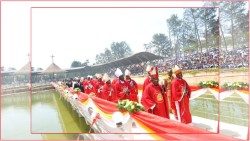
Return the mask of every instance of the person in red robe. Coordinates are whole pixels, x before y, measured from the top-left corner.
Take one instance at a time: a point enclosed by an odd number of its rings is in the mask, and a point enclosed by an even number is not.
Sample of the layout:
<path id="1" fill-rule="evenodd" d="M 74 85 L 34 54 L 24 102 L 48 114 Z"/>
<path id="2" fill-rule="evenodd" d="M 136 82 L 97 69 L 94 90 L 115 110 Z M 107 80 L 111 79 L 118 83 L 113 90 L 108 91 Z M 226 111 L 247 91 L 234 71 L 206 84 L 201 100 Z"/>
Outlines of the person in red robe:
<path id="1" fill-rule="evenodd" d="M 111 83 L 111 86 L 114 92 L 111 94 L 110 101 L 115 102 L 117 102 L 118 101 L 115 88 L 116 83 L 119 81 L 119 78 L 118 78 L 121 73 L 122 75 L 122 72 L 118 67 L 115 72 L 115 76 Z"/>
<path id="2" fill-rule="evenodd" d="M 93 77 L 89 76 L 88 75 L 87 80 L 84 84 L 84 90 L 86 94 L 94 93 L 95 95 L 96 91 L 96 90 L 94 86 L 95 85 L 92 80 L 92 78 Z"/>
<path id="3" fill-rule="evenodd" d="M 119 80 L 119 78 L 115 76 L 112 81 L 111 84 L 114 89 L 116 82 L 120 81 Z"/>
<path id="4" fill-rule="evenodd" d="M 101 98 L 101 93 L 103 92 L 101 92 L 103 88 L 104 82 L 102 80 L 102 75 L 100 74 L 96 74 L 97 81 L 96 79 L 95 84 L 95 86 L 94 86 L 96 90 L 96 96 L 100 98 Z"/>
<path id="5" fill-rule="evenodd" d="M 148 84 L 151 83 L 150 76 L 150 74 L 149 73 L 152 68 L 149 64 L 146 69 L 146 70 L 148 74 L 148 75 L 145 79 L 143 85 L 142 94 Z"/>
<path id="6" fill-rule="evenodd" d="M 94 85 L 96 84 L 98 80 L 97 75 L 96 73 L 96 75 L 92 77 L 91 75 L 91 80 Z"/>
<path id="7" fill-rule="evenodd" d="M 88 79 L 87 77 L 84 77 L 82 83 L 83 88 L 87 83 Z"/>
<path id="8" fill-rule="evenodd" d="M 118 100 L 120 100 L 129 99 L 130 91 L 129 92 L 130 87 L 129 89 L 129 84 L 125 81 L 124 76 L 120 69 L 119 69 L 116 74 L 117 77 L 118 75 L 119 80 L 116 82 L 115 87 L 115 92 L 117 99 L 117 101 L 114 102 L 118 102 Z"/>
<path id="9" fill-rule="evenodd" d="M 111 101 L 111 96 L 114 95 L 114 90 L 113 90 L 109 76 L 106 74 L 104 74 L 102 79 L 104 83 L 104 85 L 101 92 L 101 98 L 106 100 Z"/>
<path id="10" fill-rule="evenodd" d="M 148 84 L 145 89 L 142 96 L 141 103 L 144 107 L 147 112 L 163 117 L 168 118 L 169 120 L 169 116 L 168 103 L 164 97 L 164 94 L 162 88 L 159 84 L 158 68 L 157 67 L 153 67 L 150 72 L 151 80 L 152 83 Z"/>
<path id="11" fill-rule="evenodd" d="M 175 74 L 175 78 L 172 80 L 171 85 L 171 103 L 174 114 L 176 119 L 183 123 L 187 124 L 192 122 L 192 119 L 189 106 L 189 99 L 191 95 L 191 90 L 188 84 L 182 77 L 182 73 L 181 69 L 177 66 L 176 65 L 173 69 L 173 73 Z"/>
<path id="12" fill-rule="evenodd" d="M 130 90 L 129 100 L 133 101 L 138 102 L 138 97 L 137 99 L 138 91 L 138 86 L 136 82 L 129 76 L 131 76 L 131 72 L 130 71 L 126 69 L 125 72 L 125 76 L 126 82 L 130 85 L 129 89 L 130 87 L 129 92 Z"/>

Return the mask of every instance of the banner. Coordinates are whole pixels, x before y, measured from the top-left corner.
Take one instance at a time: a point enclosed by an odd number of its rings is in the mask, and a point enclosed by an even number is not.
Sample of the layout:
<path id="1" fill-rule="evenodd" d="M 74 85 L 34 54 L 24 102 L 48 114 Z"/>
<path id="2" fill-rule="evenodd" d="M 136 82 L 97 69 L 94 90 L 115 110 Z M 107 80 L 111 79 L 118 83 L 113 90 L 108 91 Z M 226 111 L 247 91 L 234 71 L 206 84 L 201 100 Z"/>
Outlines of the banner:
<path id="1" fill-rule="evenodd" d="M 184 124 L 161 117 L 142 111 L 131 114 L 127 112 L 122 113 L 117 110 L 116 104 L 109 101 L 104 100 L 94 96 L 90 96 L 86 94 L 79 92 L 75 92 L 71 89 L 66 88 L 64 89 L 60 86 L 53 82 L 52 84 L 60 94 L 64 98 L 76 109 L 78 113 L 84 117 L 86 121 L 96 133 L 109 134 L 106 139 L 119 140 L 236 140 L 236 139 L 204 130 L 188 125 Z M 204 90 L 200 90 L 200 92 L 207 92 Z M 117 134 L 111 134 L 115 132 Z"/>

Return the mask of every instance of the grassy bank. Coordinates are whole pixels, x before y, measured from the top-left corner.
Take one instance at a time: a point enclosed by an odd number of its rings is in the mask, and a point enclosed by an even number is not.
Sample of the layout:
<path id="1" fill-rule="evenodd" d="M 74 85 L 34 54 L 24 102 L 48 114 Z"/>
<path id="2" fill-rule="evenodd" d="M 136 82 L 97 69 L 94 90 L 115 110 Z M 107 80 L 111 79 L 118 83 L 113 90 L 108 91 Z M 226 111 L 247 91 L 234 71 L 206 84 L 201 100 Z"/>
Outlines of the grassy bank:
<path id="1" fill-rule="evenodd" d="M 243 68 L 227 69 L 209 68 L 211 69 L 192 70 L 184 70 L 183 72 L 183 76 L 186 81 L 191 85 L 198 85 L 199 82 L 204 81 L 209 81 L 213 80 L 219 82 L 222 86 L 224 83 L 231 82 L 243 82 L 247 83 L 249 82 L 248 75 L 248 68 Z M 135 76 L 133 77 L 137 83 L 142 84 L 143 84 L 146 75 L 142 76 Z M 167 73 L 165 71 L 164 73 L 160 73 L 160 78 L 162 78 L 166 77 Z"/>

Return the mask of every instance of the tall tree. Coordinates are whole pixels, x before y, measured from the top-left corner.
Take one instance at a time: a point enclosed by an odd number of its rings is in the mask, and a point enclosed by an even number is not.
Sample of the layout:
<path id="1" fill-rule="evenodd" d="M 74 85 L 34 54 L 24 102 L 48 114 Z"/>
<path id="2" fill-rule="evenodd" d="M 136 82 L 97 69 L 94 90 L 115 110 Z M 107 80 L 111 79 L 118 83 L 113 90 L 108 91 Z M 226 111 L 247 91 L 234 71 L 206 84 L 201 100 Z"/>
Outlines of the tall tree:
<path id="1" fill-rule="evenodd" d="M 199 8 L 186 8 L 184 11 L 184 19 L 191 27 L 192 25 L 192 30 L 193 32 L 194 30 L 193 35 L 195 35 L 197 42 L 196 40 L 197 46 L 197 51 L 199 51 L 199 49 L 202 53 L 202 48 L 200 36 L 199 31 L 200 30 L 198 24 L 199 26 L 198 22 L 199 12 Z"/>
<path id="2" fill-rule="evenodd" d="M 99 53 L 101 54 L 97 54 L 95 60 L 96 60 L 96 64 L 100 64 L 108 62 L 106 60 L 105 54 L 103 53 Z"/>
<path id="3" fill-rule="evenodd" d="M 194 28 L 198 42 L 200 47 L 200 51 L 202 52 L 202 48 L 200 36 L 198 26 L 197 19 L 199 15 L 199 9 L 197 8 L 191 8 L 190 10 L 193 20 Z"/>
<path id="4" fill-rule="evenodd" d="M 87 59 L 80 65 L 83 67 L 88 66 L 89 62 L 89 60 Z"/>
<path id="5" fill-rule="evenodd" d="M 100 64 L 109 62 L 115 60 L 126 57 L 130 56 L 132 53 L 131 49 L 126 42 L 122 41 L 123 42 L 113 42 L 111 45 L 111 50 L 107 48 L 105 48 L 104 53 L 97 54 L 95 60 L 96 60 L 96 64 Z"/>
<path id="6" fill-rule="evenodd" d="M 153 53 L 152 49 L 153 51 L 153 46 L 151 42 L 150 43 L 146 43 L 144 44 L 144 48 L 146 51 L 147 52 Z"/>
<path id="7" fill-rule="evenodd" d="M 190 26 L 184 19 L 182 22 L 180 33 L 180 37 L 179 42 L 185 56 L 185 53 L 189 52 L 193 52 L 195 51 L 196 43 L 196 39 L 193 31 L 192 30 L 192 26 Z"/>
<path id="8" fill-rule="evenodd" d="M 202 27 L 204 27 L 204 36 L 203 36 L 205 40 L 205 46 L 206 48 L 210 47 L 214 47 L 216 46 L 215 44 L 215 40 L 214 35 L 212 30 L 216 30 L 215 29 L 217 23 L 216 22 L 216 8 L 199 8 L 199 19 Z"/>
<path id="9" fill-rule="evenodd" d="M 107 48 L 105 48 L 104 54 L 106 61 L 107 62 L 108 62 L 112 61 L 114 57 L 113 56 L 111 52 L 112 51 Z"/>
<path id="10" fill-rule="evenodd" d="M 123 42 L 113 42 L 111 45 L 111 52 L 114 60 L 115 58 L 115 60 L 126 57 L 132 54 L 131 48 L 130 48 L 126 42 L 122 41 Z"/>
<path id="11" fill-rule="evenodd" d="M 172 52 L 171 43 L 168 37 L 164 34 L 158 33 L 159 34 L 155 34 L 154 33 L 153 38 L 149 45 L 155 50 L 153 52 L 157 54 L 158 55 L 167 57 L 166 56 L 172 57 Z"/>
<path id="12" fill-rule="evenodd" d="M 212 36 L 214 40 L 214 47 L 217 47 L 218 48 L 220 44 L 220 25 L 219 18 L 217 18 L 216 22 L 215 20 L 215 25 L 212 27 L 211 32 Z M 224 35 L 223 37 L 224 41 L 225 41 Z"/>
<path id="13" fill-rule="evenodd" d="M 229 43 L 227 43 L 225 35 L 226 35 L 226 30 L 225 25 L 226 25 L 223 21 L 224 18 L 223 17 L 221 13 L 221 10 L 218 11 L 220 11 L 219 16 L 216 21 L 216 24 L 217 28 L 219 28 L 218 32 L 216 32 L 217 29 L 213 29 L 213 31 L 211 32 L 216 33 L 220 32 L 219 33 L 219 34 L 222 38 L 221 43 L 221 47 L 224 47 L 227 52 L 228 44 Z M 205 2 L 204 5 L 204 7 L 210 7 L 217 8 L 221 9 L 222 8 L 220 4 L 220 2 Z M 219 39 L 218 38 L 220 38 L 215 35 L 215 37 L 217 40 L 217 43 L 215 44 L 218 44 L 218 40 L 221 40 Z"/>
<path id="14" fill-rule="evenodd" d="M 170 36 L 171 34 L 173 38 L 173 42 L 169 42 L 173 44 L 173 49 L 175 53 L 175 57 L 178 58 L 179 56 L 180 50 L 179 43 L 179 39 L 180 31 L 182 30 L 180 30 L 182 22 L 175 13 L 174 15 L 172 15 L 168 20 L 167 18 L 167 22 L 169 29 L 170 33 L 171 31 Z"/>
<path id="15" fill-rule="evenodd" d="M 242 19 L 243 16 L 244 18 L 244 14 L 246 11 L 246 2 L 242 1 L 232 2 L 234 1 L 224 1 L 220 3 L 221 15 L 221 17 L 225 23 L 229 23 L 229 28 L 226 28 L 231 32 L 229 32 L 231 35 L 232 48 L 236 48 L 234 47 L 241 42 L 237 41 L 236 35 L 240 32 L 236 30 L 239 25 L 240 25 L 238 21 Z"/>
<path id="16" fill-rule="evenodd" d="M 82 66 L 81 62 L 79 61 L 73 61 L 71 64 L 71 68 L 80 67 Z"/>
<path id="17" fill-rule="evenodd" d="M 239 18 L 238 16 L 236 21 L 235 25 L 236 23 L 235 30 L 237 31 L 235 35 L 236 35 L 237 39 L 236 37 L 236 42 L 237 46 L 242 47 L 248 47 L 249 43 L 249 11 L 246 13 L 241 14 L 243 15 L 239 15 Z"/>

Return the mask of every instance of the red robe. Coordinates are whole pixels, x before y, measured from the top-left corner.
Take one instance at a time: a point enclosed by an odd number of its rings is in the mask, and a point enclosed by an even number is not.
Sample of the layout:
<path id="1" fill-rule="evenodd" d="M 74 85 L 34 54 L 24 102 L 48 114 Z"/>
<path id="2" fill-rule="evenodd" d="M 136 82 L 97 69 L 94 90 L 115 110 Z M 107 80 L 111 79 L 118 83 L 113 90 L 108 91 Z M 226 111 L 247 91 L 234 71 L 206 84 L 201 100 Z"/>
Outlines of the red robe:
<path id="1" fill-rule="evenodd" d="M 143 93 L 142 97 L 141 102 L 145 109 L 147 111 L 154 114 L 162 117 L 169 118 L 168 102 L 166 101 L 167 99 L 163 97 L 166 95 L 163 95 L 162 90 L 163 89 L 159 86 L 160 85 L 156 86 L 152 83 L 148 84 L 150 85 L 147 85 Z M 154 110 L 149 109 L 154 105 L 156 106 L 152 109 Z"/>
<path id="2" fill-rule="evenodd" d="M 145 80 L 144 80 L 142 92 L 144 91 L 147 85 L 151 83 L 150 78 L 148 75 Z"/>
<path id="3" fill-rule="evenodd" d="M 125 81 L 123 81 L 123 82 L 119 80 L 115 85 L 115 91 L 117 99 L 116 103 L 118 100 L 130 99 L 129 98 L 130 93 L 126 94 L 126 92 L 125 91 L 130 89 L 130 88 L 129 84 Z"/>
<path id="4" fill-rule="evenodd" d="M 97 79 L 92 79 L 91 81 L 94 85 L 99 81 Z"/>
<path id="5" fill-rule="evenodd" d="M 112 87 L 115 87 L 115 85 L 119 80 L 116 76 L 112 81 L 111 83 Z"/>
<path id="6" fill-rule="evenodd" d="M 184 79 L 180 79 L 176 78 L 172 80 L 171 87 L 171 105 L 175 115 L 176 119 L 178 119 L 177 112 L 175 104 L 175 101 L 179 101 L 180 112 L 181 122 L 184 123 L 191 123 L 192 121 L 192 119 L 189 106 L 189 99 L 191 94 L 191 90 L 189 86 L 185 80 Z M 185 88 L 186 85 L 186 93 L 182 98 L 182 92 Z"/>
<path id="7" fill-rule="evenodd" d="M 85 86 L 87 84 L 88 80 L 83 80 L 82 85 Z"/>
<path id="8" fill-rule="evenodd" d="M 102 89 L 101 96 L 101 98 L 109 101 L 112 101 L 111 97 L 112 99 L 112 95 L 114 95 L 114 91 L 111 85 L 112 84 L 109 84 L 105 83 Z"/>
<path id="9" fill-rule="evenodd" d="M 114 91 L 111 96 L 109 100 L 109 101 L 116 102 L 118 101 L 117 98 L 115 87 L 115 84 L 120 80 L 116 77 L 112 80 L 111 85 L 113 91 Z"/>
<path id="10" fill-rule="evenodd" d="M 96 94 L 97 97 L 101 98 L 102 91 L 104 83 L 103 81 L 99 81 L 99 80 L 95 82 L 95 86 Z"/>
<path id="11" fill-rule="evenodd" d="M 125 81 L 130 85 L 129 89 L 130 87 L 129 91 L 130 90 L 129 100 L 133 101 L 138 102 L 137 96 L 138 94 L 138 86 L 136 82 L 132 79 Z"/>
<path id="12" fill-rule="evenodd" d="M 91 92 L 96 93 L 96 90 L 94 86 L 95 86 L 93 82 L 94 81 L 89 80 L 91 81 L 88 81 L 84 83 L 83 84 L 84 88 L 84 92 L 87 94 L 90 94 Z"/>

